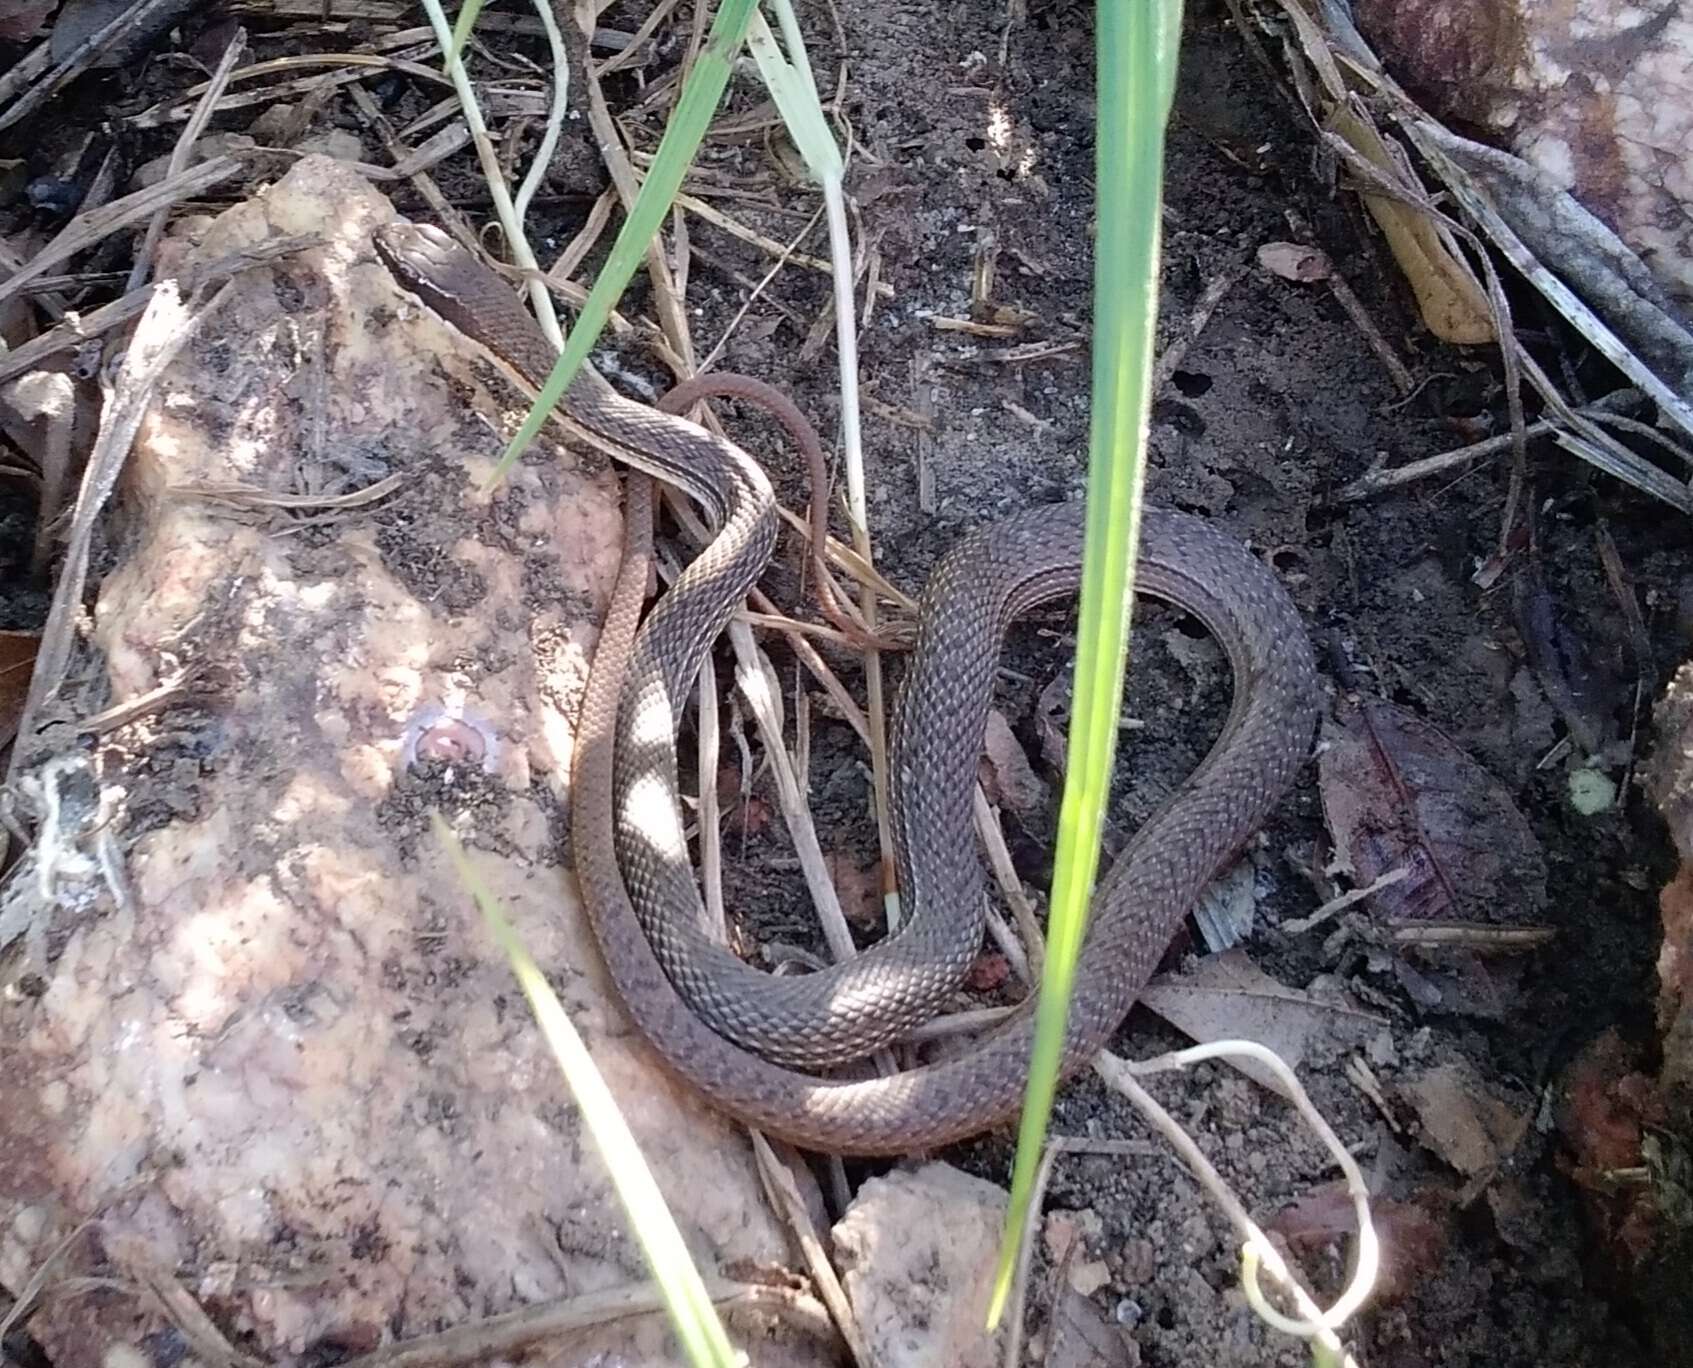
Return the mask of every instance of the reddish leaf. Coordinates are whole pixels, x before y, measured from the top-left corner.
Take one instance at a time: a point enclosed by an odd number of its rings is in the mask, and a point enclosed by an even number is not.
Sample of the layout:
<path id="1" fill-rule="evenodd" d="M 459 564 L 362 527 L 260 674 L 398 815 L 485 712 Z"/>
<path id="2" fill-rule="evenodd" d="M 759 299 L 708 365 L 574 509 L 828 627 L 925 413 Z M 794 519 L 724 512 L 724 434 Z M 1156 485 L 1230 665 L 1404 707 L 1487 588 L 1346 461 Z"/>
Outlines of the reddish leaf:
<path id="1" fill-rule="evenodd" d="M 837 851 L 825 854 L 824 863 L 835 886 L 843 914 L 850 923 L 861 928 L 874 928 L 882 923 L 882 911 L 880 891 L 874 868 L 866 869 L 848 852 Z"/>
<path id="2" fill-rule="evenodd" d="M 0 631 L 0 750 L 9 745 L 15 738 L 21 722 L 40 639 L 39 633 L 30 632 Z"/>
<path id="3" fill-rule="evenodd" d="M 1010 966 L 1004 955 L 995 953 L 985 953 L 976 959 L 967 974 L 965 982 L 970 989 L 977 991 L 990 991 L 1002 985 L 1010 975 Z"/>
<path id="4" fill-rule="evenodd" d="M 1428 723 L 1391 703 L 1369 702 L 1351 713 L 1340 728 L 1328 728 L 1319 768 L 1324 813 L 1337 848 L 1350 861 L 1358 884 L 1367 884 L 1396 867 L 1407 866 L 1409 876 L 1375 893 L 1374 906 L 1384 916 L 1400 920 L 1459 920 L 1509 924 L 1526 920 L 1545 900 L 1546 869 L 1542 848 L 1509 794 L 1485 769 Z"/>
<path id="5" fill-rule="evenodd" d="M 1377 1197 L 1370 1201 L 1370 1216 L 1380 1243 L 1381 1266 L 1372 1294 L 1372 1304 L 1387 1305 L 1403 1298 L 1438 1267 L 1451 1231 L 1444 1213 L 1451 1200 L 1432 1188 L 1409 1202 Z M 1356 1211 L 1342 1181 L 1319 1187 L 1284 1208 L 1266 1225 L 1267 1232 L 1281 1236 L 1295 1252 L 1322 1248 L 1350 1238 L 1356 1230 Z"/>

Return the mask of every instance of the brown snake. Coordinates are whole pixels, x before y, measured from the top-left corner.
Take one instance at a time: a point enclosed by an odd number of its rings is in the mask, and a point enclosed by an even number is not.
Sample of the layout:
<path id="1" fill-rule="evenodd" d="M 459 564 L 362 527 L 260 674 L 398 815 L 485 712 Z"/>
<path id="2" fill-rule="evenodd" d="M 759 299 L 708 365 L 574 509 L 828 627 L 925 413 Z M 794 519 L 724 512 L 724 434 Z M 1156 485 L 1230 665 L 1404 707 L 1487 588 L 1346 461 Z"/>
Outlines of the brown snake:
<path id="1" fill-rule="evenodd" d="M 782 980 L 755 971 L 709 937 L 682 835 L 675 738 L 702 657 L 769 560 L 777 528 L 773 496 L 763 472 L 739 449 L 682 420 L 623 398 L 586 366 L 557 411 L 570 432 L 642 473 L 628 479 L 625 552 L 579 719 L 571 809 L 573 862 L 608 970 L 629 1017 L 670 1068 L 724 1111 L 802 1146 L 850 1154 L 890 1154 L 942 1145 L 995 1127 L 1020 1108 L 1032 1037 L 1033 999 L 959 1056 L 886 1077 L 842 1082 L 797 1071 L 862 1056 L 934 1015 L 980 950 L 984 891 L 971 825 L 971 796 L 1000 643 L 1008 622 L 1034 605 L 1076 590 L 1084 530 L 1081 505 L 1036 507 L 965 536 L 934 570 L 923 599 L 919 635 L 893 729 L 893 823 L 906 928 L 852 960 L 817 974 Z M 1234 856 L 1290 785 L 1311 744 L 1319 692 L 1308 638 L 1295 608 L 1270 570 L 1235 542 L 1188 514 L 1151 506 L 1144 510 L 1136 588 L 1199 617 L 1227 651 L 1236 684 L 1228 721 L 1210 753 L 1182 787 L 1138 832 L 1097 888 L 1076 982 L 1064 1055 L 1066 1076 L 1087 1063 L 1121 1023 L 1203 887 Z M 508 286 L 437 230 L 390 224 L 376 233 L 378 252 L 403 286 L 538 387 L 556 355 Z M 650 474 L 679 485 L 703 507 L 715 538 L 640 623 L 650 552 Z"/>

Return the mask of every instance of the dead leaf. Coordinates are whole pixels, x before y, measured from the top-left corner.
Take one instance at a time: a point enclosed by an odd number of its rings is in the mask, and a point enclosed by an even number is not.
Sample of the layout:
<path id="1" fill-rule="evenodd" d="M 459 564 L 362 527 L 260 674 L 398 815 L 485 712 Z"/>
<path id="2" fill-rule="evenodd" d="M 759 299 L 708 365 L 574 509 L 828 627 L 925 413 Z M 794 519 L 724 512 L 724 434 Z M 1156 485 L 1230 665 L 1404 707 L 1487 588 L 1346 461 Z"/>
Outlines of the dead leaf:
<path id="1" fill-rule="evenodd" d="M 1545 903 L 1546 866 L 1539 842 L 1506 790 L 1485 769 L 1426 721 L 1392 704 L 1371 700 L 1346 715 L 1340 726 L 1326 726 L 1319 764 L 1320 791 L 1330 834 L 1362 885 L 1404 865 L 1409 876 L 1372 894 L 1371 904 L 1381 916 L 1395 920 L 1470 921 L 1493 925 L 1524 922 Z"/>
<path id="2" fill-rule="evenodd" d="M 0 751 L 12 743 L 21 723 L 41 635 L 34 632 L 0 631 Z"/>
<path id="3" fill-rule="evenodd" d="M 1351 1044 L 1361 1044 L 1384 1020 L 1342 1001 L 1325 1001 L 1283 986 L 1257 968 L 1242 951 L 1232 950 L 1202 960 L 1193 973 L 1153 980 L 1140 994 L 1143 1003 L 1200 1044 L 1227 1039 L 1256 1040 L 1277 1053 L 1290 1067 L 1297 1067 L 1318 1032 L 1339 1032 Z M 1265 1087 L 1285 1097 L 1285 1091 L 1274 1075 L 1253 1059 L 1227 1061 Z"/>
<path id="4" fill-rule="evenodd" d="M 1281 278 L 1301 283 L 1315 282 L 1327 279 L 1333 268 L 1328 256 L 1318 249 L 1291 242 L 1274 242 L 1261 245 L 1257 252 L 1257 260 L 1260 266 Z"/>
<path id="5" fill-rule="evenodd" d="M 873 871 L 864 867 L 848 852 L 836 851 L 824 854 L 824 864 L 836 889 L 843 914 L 850 923 L 861 928 L 871 928 L 881 925 L 881 900 L 878 882 L 873 876 Z"/>
<path id="6" fill-rule="evenodd" d="M 1250 858 L 1241 858 L 1211 881 L 1202 893 L 1193 914 L 1207 950 L 1218 953 L 1233 948 L 1250 936 L 1256 913 L 1256 872 Z"/>
<path id="7" fill-rule="evenodd" d="M 0 0 L 0 41 L 23 42 L 36 38 L 42 33 L 45 20 L 57 8 L 58 0 Z"/>
<path id="8" fill-rule="evenodd" d="M 1564 1101 L 1558 1120 L 1559 1129 L 1583 1169 L 1602 1171 L 1635 1167 L 1641 1163 L 1641 1146 L 1646 1129 L 1664 1124 L 1664 1108 L 1650 1079 L 1636 1067 L 1616 1030 L 1610 1029 L 1593 1041 L 1570 1067 L 1564 1079 Z"/>
<path id="9" fill-rule="evenodd" d="M 1385 195 L 1361 193 L 1366 209 L 1378 223 L 1416 298 L 1423 321 L 1440 340 L 1459 345 L 1485 345 L 1496 340 L 1492 317 L 1483 289 L 1468 266 L 1448 249 L 1429 216 Z M 1347 108 L 1337 105 L 1328 116 L 1328 126 L 1394 183 L 1399 181 L 1398 165 L 1378 131 Z"/>
<path id="10" fill-rule="evenodd" d="M 1423 1143 L 1454 1169 L 1469 1178 L 1487 1178 L 1525 1137 L 1531 1120 L 1527 1111 L 1499 1099 L 1466 1061 L 1438 1066 L 1402 1084 L 1400 1091 L 1421 1122 Z"/>
<path id="11" fill-rule="evenodd" d="M 1369 1211 L 1380 1245 L 1380 1268 L 1370 1297 L 1373 1305 L 1387 1305 L 1404 1298 L 1439 1265 L 1451 1233 L 1446 1213 L 1452 1203 L 1449 1195 L 1431 1188 L 1408 1202 L 1372 1196 Z M 1356 1213 L 1344 1182 L 1336 1182 L 1314 1189 L 1281 1210 L 1266 1226 L 1267 1231 L 1283 1238 L 1295 1253 L 1347 1242 L 1357 1231 Z"/>
<path id="12" fill-rule="evenodd" d="M 1109 1321 L 1088 1297 L 1066 1286 L 1053 1309 L 1048 1331 L 1048 1347 L 1044 1360 L 1048 1368 L 1137 1368 L 1141 1360 L 1138 1344 L 1123 1328 Z"/>
<path id="13" fill-rule="evenodd" d="M 1058 774 L 1064 774 L 1067 757 L 1067 733 L 1073 694 L 1073 670 L 1065 669 L 1058 672 L 1041 691 L 1035 706 L 1035 723 L 1044 761 Z"/>
<path id="14" fill-rule="evenodd" d="M 1117 1368 L 1138 1363 L 1138 1350 L 1119 1327 L 1106 1320 L 1089 1298 L 1110 1282 L 1110 1271 L 1102 1260 L 1084 1258 L 1090 1247 L 1097 1247 L 1103 1235 L 1103 1219 L 1091 1207 L 1075 1211 L 1057 1210 L 1048 1214 L 1042 1229 L 1043 1240 L 1049 1259 L 1064 1275 L 1050 1325 L 1047 1364 L 1064 1364 L 1076 1368 Z"/>
<path id="15" fill-rule="evenodd" d="M 1592 643 L 1573 629 L 1571 611 L 1554 598 L 1537 557 L 1521 569 L 1513 580 L 1513 607 L 1531 668 L 1583 756 L 1594 756 L 1616 731 L 1614 712 L 1617 699 L 1626 695 L 1616 671 L 1604 669 Z"/>
<path id="16" fill-rule="evenodd" d="M 1584 1203 L 1609 1260 L 1621 1268 L 1637 1267 L 1656 1247 L 1665 1224 L 1665 1210 L 1655 1190 L 1659 1186 L 1619 1181 L 1620 1176 L 1651 1165 L 1650 1149 L 1666 1118 L 1666 1109 L 1654 1083 L 1636 1067 L 1636 1060 L 1613 1028 L 1590 1043 L 1564 1076 L 1557 1126 L 1571 1157 L 1560 1164 L 1580 1188 Z"/>
<path id="17" fill-rule="evenodd" d="M 1020 816 L 1044 811 L 1049 800 L 1049 787 L 1038 777 L 1004 716 L 998 709 L 991 709 L 988 714 L 979 769 L 982 784 L 990 800 Z"/>
<path id="18" fill-rule="evenodd" d="M 981 992 L 991 991 L 1003 985 L 1010 976 L 1010 963 L 1003 954 L 989 953 L 980 955 L 972 964 L 965 978 L 965 986 L 974 991 Z"/>

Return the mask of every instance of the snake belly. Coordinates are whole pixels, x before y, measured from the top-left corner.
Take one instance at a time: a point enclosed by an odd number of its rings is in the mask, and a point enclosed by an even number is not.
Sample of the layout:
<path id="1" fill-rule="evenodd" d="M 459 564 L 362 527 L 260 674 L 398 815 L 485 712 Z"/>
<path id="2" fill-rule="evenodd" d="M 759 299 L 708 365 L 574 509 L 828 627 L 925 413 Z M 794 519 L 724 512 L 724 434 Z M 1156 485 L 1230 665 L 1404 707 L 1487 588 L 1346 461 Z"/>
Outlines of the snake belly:
<path id="1" fill-rule="evenodd" d="M 800 1072 L 861 1057 L 933 1016 L 980 949 L 985 890 L 971 825 L 971 795 L 1003 632 L 1020 612 L 1075 591 L 1080 579 L 1084 510 L 1074 503 L 1032 509 L 966 535 L 934 570 L 922 601 L 919 634 L 892 734 L 892 815 L 906 928 L 853 960 L 814 975 L 780 980 L 752 969 L 710 938 L 683 838 L 674 737 L 703 657 L 772 554 L 777 517 L 768 479 L 746 453 L 690 424 L 623 398 L 587 367 L 559 405 L 567 428 L 636 470 L 677 484 L 701 505 L 715 536 L 640 623 L 647 569 L 634 481 L 625 554 L 579 722 L 570 820 L 576 873 L 607 967 L 627 1014 L 668 1067 L 723 1111 L 800 1145 L 847 1154 L 890 1154 L 948 1143 L 998 1126 L 1020 1108 L 1032 1040 L 1033 1000 L 958 1056 L 886 1077 L 843 1081 Z M 1205 760 L 1124 849 L 1095 892 L 1067 1030 L 1062 1070 L 1071 1074 L 1110 1040 L 1204 886 L 1236 854 L 1287 790 L 1307 754 L 1317 715 L 1318 686 L 1308 635 L 1287 593 L 1264 563 L 1205 522 L 1171 509 L 1144 510 L 1136 588 L 1197 616 L 1225 649 L 1235 681 L 1229 719 Z M 555 355 L 508 287 L 438 231 L 393 224 L 377 231 L 378 251 L 399 282 L 537 387 Z"/>

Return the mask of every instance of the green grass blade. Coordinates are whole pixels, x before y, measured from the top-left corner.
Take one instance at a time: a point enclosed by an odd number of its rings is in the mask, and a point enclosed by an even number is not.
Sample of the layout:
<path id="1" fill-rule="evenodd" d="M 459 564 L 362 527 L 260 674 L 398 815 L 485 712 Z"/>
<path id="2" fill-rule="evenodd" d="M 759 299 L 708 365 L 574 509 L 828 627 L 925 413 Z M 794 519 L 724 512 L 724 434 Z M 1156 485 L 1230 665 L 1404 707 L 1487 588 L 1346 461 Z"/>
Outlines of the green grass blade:
<path id="1" fill-rule="evenodd" d="M 537 402 L 506 450 L 490 481 L 498 481 L 538 434 L 549 413 L 576 374 L 603 329 L 612 310 L 660 228 L 721 99 L 756 5 L 756 0 L 723 0 L 659 145 L 655 160 L 567 339 L 563 353 L 539 393 Z"/>
<path id="2" fill-rule="evenodd" d="M 444 54 L 443 71 L 450 71 L 453 63 L 462 53 L 469 36 L 486 0 L 465 0 L 455 21 L 450 49 Z"/>
<path id="3" fill-rule="evenodd" d="M 575 1097 L 594 1144 L 607 1169 L 664 1300 L 675 1332 L 689 1363 L 698 1368 L 737 1368 L 746 1361 L 733 1347 L 663 1197 L 608 1088 L 564 1010 L 495 899 L 475 871 L 447 822 L 436 812 L 433 825 L 462 882 L 471 893 L 495 937 L 508 956 L 517 979 Z"/>
<path id="4" fill-rule="evenodd" d="M 1096 244 L 1092 384 L 1093 414 L 1075 690 L 1049 918 L 1049 945 L 1037 1008 L 1036 1034 L 989 1327 L 996 1327 L 1004 1310 L 1053 1103 L 1075 969 L 1097 868 L 1100 831 L 1112 773 L 1124 676 L 1144 468 L 1143 456 L 1156 318 L 1164 132 L 1174 85 L 1181 19 L 1181 0 L 1098 0 L 1096 11 L 1097 120 L 1096 173 Z"/>

